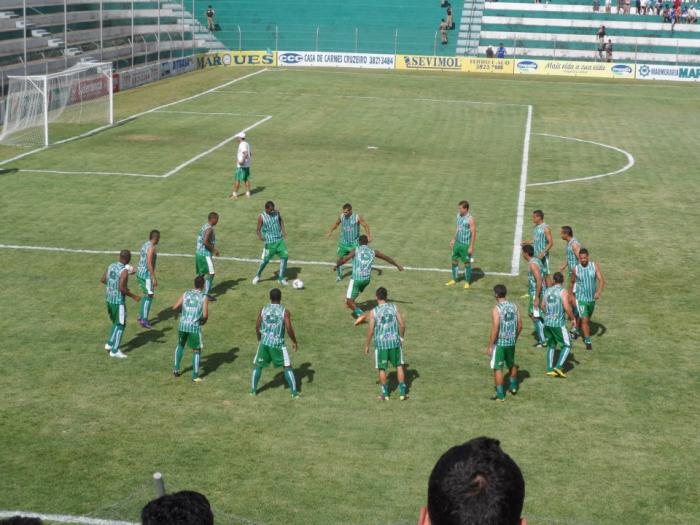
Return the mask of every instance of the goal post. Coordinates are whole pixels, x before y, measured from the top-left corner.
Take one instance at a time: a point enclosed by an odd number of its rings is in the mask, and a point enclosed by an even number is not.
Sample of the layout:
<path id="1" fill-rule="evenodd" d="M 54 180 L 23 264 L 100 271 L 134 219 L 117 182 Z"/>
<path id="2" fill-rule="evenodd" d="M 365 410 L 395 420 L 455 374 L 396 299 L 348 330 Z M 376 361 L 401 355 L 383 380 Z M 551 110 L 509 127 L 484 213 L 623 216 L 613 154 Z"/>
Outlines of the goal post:
<path id="1" fill-rule="evenodd" d="M 80 63 L 62 72 L 46 75 L 10 76 L 2 131 L 0 135 L 0 143 L 18 145 L 45 146 L 87 133 L 91 133 L 113 124 L 113 88 L 111 63 Z"/>

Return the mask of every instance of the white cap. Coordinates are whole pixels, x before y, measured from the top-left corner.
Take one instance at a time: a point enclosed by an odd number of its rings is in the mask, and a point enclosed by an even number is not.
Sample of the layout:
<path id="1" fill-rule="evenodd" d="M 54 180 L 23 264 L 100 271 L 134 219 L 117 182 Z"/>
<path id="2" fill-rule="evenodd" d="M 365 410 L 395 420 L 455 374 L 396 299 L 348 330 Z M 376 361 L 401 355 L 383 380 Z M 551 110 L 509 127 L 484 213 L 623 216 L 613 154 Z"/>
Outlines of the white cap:
<path id="1" fill-rule="evenodd" d="M 234 138 L 246 139 L 246 134 L 245 132 L 241 132 L 234 136 Z"/>

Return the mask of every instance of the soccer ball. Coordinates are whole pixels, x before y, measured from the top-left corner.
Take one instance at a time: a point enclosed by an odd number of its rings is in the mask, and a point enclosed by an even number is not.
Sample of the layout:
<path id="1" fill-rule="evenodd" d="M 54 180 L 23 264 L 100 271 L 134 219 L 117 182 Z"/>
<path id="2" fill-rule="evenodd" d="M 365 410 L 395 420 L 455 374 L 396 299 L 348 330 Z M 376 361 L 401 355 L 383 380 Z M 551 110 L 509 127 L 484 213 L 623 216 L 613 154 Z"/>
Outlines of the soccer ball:
<path id="1" fill-rule="evenodd" d="M 296 289 L 303 289 L 304 287 L 304 283 L 303 281 L 299 279 L 295 279 L 292 283 L 293 288 Z"/>

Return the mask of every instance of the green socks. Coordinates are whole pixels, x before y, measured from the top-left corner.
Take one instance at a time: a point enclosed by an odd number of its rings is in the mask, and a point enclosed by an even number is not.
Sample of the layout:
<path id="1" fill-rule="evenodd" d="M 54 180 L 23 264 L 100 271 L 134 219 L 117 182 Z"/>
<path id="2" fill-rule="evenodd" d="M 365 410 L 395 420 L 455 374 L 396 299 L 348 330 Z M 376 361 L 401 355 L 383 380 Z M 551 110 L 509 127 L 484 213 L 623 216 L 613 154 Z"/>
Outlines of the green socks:
<path id="1" fill-rule="evenodd" d="M 123 333 L 124 329 L 124 325 L 115 325 L 112 336 L 110 340 L 111 352 L 116 354 L 119 350 L 119 347 Z"/>
<path id="2" fill-rule="evenodd" d="M 562 348 L 558 362 L 556 368 L 561 369 L 562 369 L 570 352 L 570 346 L 566 346 Z"/>
<path id="3" fill-rule="evenodd" d="M 359 317 L 360 316 L 364 313 L 358 306 L 354 311 L 354 314 Z"/>
<path id="4" fill-rule="evenodd" d="M 553 370 L 553 364 L 555 348 L 554 347 L 550 347 L 547 351 L 547 370 L 548 372 Z"/>
<path id="5" fill-rule="evenodd" d="M 205 278 L 205 287 L 204 291 L 205 295 L 209 295 L 210 293 L 214 276 L 210 274 L 208 274 Z"/>
<path id="6" fill-rule="evenodd" d="M 509 390 L 513 391 L 517 391 L 518 387 L 518 381 L 517 377 L 510 377 L 509 380 Z"/>
<path id="7" fill-rule="evenodd" d="M 380 386 L 380 391 L 383 396 L 388 397 L 389 397 L 389 388 L 388 384 L 384 384 Z"/>
<path id="8" fill-rule="evenodd" d="M 585 344 L 591 344 L 591 340 L 590 337 L 585 337 L 584 335 L 583 340 Z"/>
<path id="9" fill-rule="evenodd" d="M 267 265 L 269 263 L 269 259 L 263 259 L 261 262 L 257 272 L 256 275 L 259 278 Z"/>
<path id="10" fill-rule="evenodd" d="M 544 324 L 542 320 L 538 318 L 535 318 L 533 322 L 534 322 L 535 330 L 537 339 L 540 344 L 545 344 Z"/>
<path id="11" fill-rule="evenodd" d="M 458 265 L 454 265 L 454 263 L 451 267 L 452 279 L 456 281 L 458 278 Z"/>
<path id="12" fill-rule="evenodd" d="M 496 388 L 496 395 L 498 399 L 505 399 L 505 390 L 503 385 L 497 385 Z"/>
<path id="13" fill-rule="evenodd" d="M 184 347 L 178 344 L 175 351 L 174 366 L 174 371 L 179 373 L 180 369 L 180 365 L 184 352 Z"/>
<path id="14" fill-rule="evenodd" d="M 343 267 L 339 265 L 336 269 L 337 276 L 339 279 L 342 278 L 343 274 Z"/>
<path id="15" fill-rule="evenodd" d="M 151 305 L 153 298 L 145 294 L 140 301 L 140 319 L 147 320 L 149 315 Z"/>
<path id="16" fill-rule="evenodd" d="M 285 275 L 288 259 L 285 258 L 280 260 L 280 266 L 278 280 L 282 281 L 285 277 Z"/>
<path id="17" fill-rule="evenodd" d="M 258 383 L 260 379 L 262 371 L 262 368 L 258 367 L 254 367 L 252 374 L 251 383 L 251 392 L 256 392 L 257 390 Z"/>
<path id="18" fill-rule="evenodd" d="M 465 281 L 471 285 L 472 271 L 471 265 L 466 265 L 464 269 L 464 271 Z"/>
<path id="19" fill-rule="evenodd" d="M 399 382 L 399 390 L 400 396 L 405 396 L 407 391 L 407 388 L 405 383 L 401 382 L 400 384 Z"/>
<path id="20" fill-rule="evenodd" d="M 284 371 L 284 375 L 287 383 L 293 395 L 297 393 L 296 384 L 294 373 L 291 367 L 289 368 L 285 368 Z"/>
<path id="21" fill-rule="evenodd" d="M 194 380 L 198 378 L 199 377 L 200 363 L 200 352 L 193 351 L 192 364 L 192 379 Z"/>

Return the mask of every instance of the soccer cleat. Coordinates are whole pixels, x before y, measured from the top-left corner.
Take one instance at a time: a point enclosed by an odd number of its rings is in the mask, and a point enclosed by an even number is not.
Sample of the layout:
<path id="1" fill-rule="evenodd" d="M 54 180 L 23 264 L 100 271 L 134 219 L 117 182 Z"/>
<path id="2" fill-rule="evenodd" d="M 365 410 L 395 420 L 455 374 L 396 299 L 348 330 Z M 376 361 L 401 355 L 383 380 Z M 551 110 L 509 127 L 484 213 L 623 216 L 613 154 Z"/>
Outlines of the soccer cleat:
<path id="1" fill-rule="evenodd" d="M 354 321 L 354 325 L 357 326 L 365 322 L 366 319 L 368 315 L 367 313 L 364 313 L 357 317 L 358 318 Z"/>
<path id="2" fill-rule="evenodd" d="M 550 371 L 545 372 L 545 376 L 546 375 L 550 377 L 557 377 L 558 375 L 554 370 L 550 370 Z"/>
<path id="3" fill-rule="evenodd" d="M 403 401 L 410 399 L 408 398 L 410 397 L 406 394 L 407 395 L 400 395 L 399 398 L 402 402 Z"/>
<path id="4" fill-rule="evenodd" d="M 509 389 L 509 392 L 513 395 L 517 395 L 518 390 L 516 389 Z"/>
<path id="5" fill-rule="evenodd" d="M 565 373 L 562 369 L 558 368 L 554 368 L 554 372 L 561 378 L 565 378 L 567 377 Z"/>
<path id="6" fill-rule="evenodd" d="M 111 353 L 112 348 L 109 344 L 105 344 L 104 348 L 106 351 L 110 351 Z"/>
<path id="7" fill-rule="evenodd" d="M 250 390 L 249 394 L 252 398 L 253 397 L 257 396 L 257 392 L 254 390 Z"/>
<path id="8" fill-rule="evenodd" d="M 141 326 L 146 329 L 153 329 L 153 326 L 145 319 L 141 319 L 140 322 Z"/>
<path id="9" fill-rule="evenodd" d="M 209 294 L 206 296 L 209 302 L 215 302 L 217 301 L 216 297 L 213 296 Z"/>
<path id="10" fill-rule="evenodd" d="M 301 398 L 300 397 L 300 393 L 298 392 L 293 392 L 291 397 L 292 397 L 293 400 Z"/>
<path id="11" fill-rule="evenodd" d="M 471 283 L 465 282 L 463 286 L 464 289 L 468 289 L 470 288 L 470 284 Z"/>
<path id="12" fill-rule="evenodd" d="M 260 277 L 256 275 L 252 280 L 252 284 L 255 285 L 260 281 Z"/>
<path id="13" fill-rule="evenodd" d="M 110 351 L 110 357 L 113 357 L 121 359 L 127 358 L 127 355 L 122 352 L 119 350 L 115 351 L 117 352 L 112 351 L 111 353 Z"/>
<path id="14" fill-rule="evenodd" d="M 445 282 L 445 286 L 454 286 L 456 283 L 457 282 L 453 279 L 452 279 L 446 283 Z"/>
<path id="15" fill-rule="evenodd" d="M 235 192 L 233 193 L 229 196 L 229 199 L 234 199 L 234 200 L 238 198 L 238 196 Z"/>
<path id="16" fill-rule="evenodd" d="M 577 330 L 571 330 L 570 333 L 571 338 L 574 340 L 575 340 L 578 338 L 579 334 Z"/>
<path id="17" fill-rule="evenodd" d="M 496 395 L 493 396 L 489 399 L 498 403 L 502 403 L 506 401 L 505 397 L 503 398 L 501 398 Z"/>
<path id="18" fill-rule="evenodd" d="M 279 284 L 283 286 L 287 286 L 288 284 L 288 283 L 287 279 L 282 279 L 278 280 Z"/>
<path id="19" fill-rule="evenodd" d="M 173 371 L 173 375 L 176 379 L 177 378 L 181 376 L 181 372 L 177 370 L 175 370 Z"/>
<path id="20" fill-rule="evenodd" d="M 533 346 L 535 348 L 545 348 L 545 343 L 540 342 L 536 342 Z"/>
<path id="21" fill-rule="evenodd" d="M 245 193 L 246 197 L 248 197 L 248 199 L 251 195 L 250 191 L 246 191 L 246 195 Z"/>
<path id="22" fill-rule="evenodd" d="M 388 395 L 380 394 L 379 396 L 379 400 L 382 401 L 389 401 L 389 397 Z"/>
<path id="23" fill-rule="evenodd" d="M 340 282 L 342 281 L 342 277 L 339 275 L 337 275 L 336 278 L 336 282 Z"/>
<path id="24" fill-rule="evenodd" d="M 588 350 L 591 351 L 592 349 L 592 345 L 589 341 L 588 343 L 585 343 L 585 347 L 587 351 Z"/>
<path id="25" fill-rule="evenodd" d="M 201 384 L 204 381 L 203 378 L 199 377 L 192 379 L 192 382 L 197 384 Z"/>

